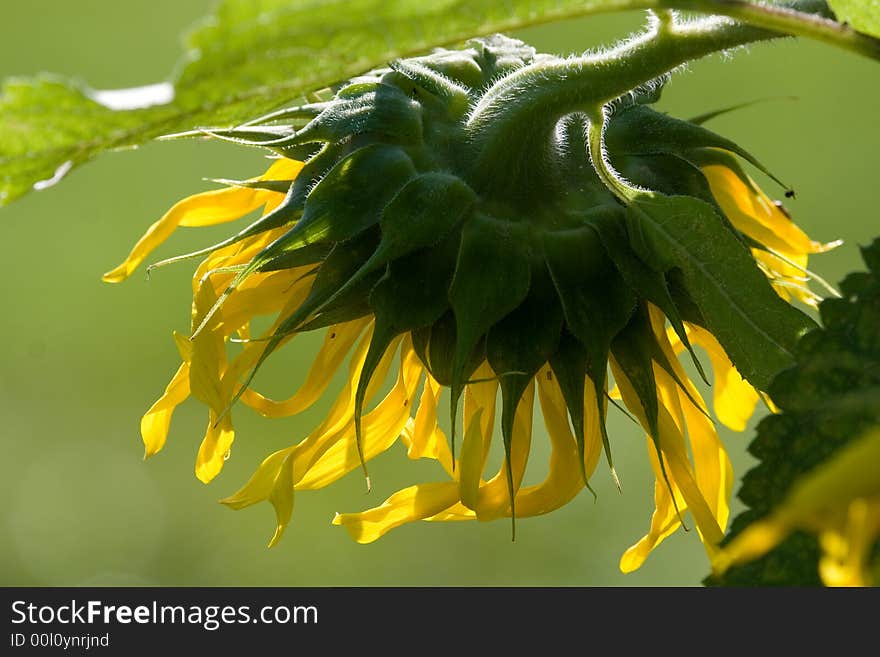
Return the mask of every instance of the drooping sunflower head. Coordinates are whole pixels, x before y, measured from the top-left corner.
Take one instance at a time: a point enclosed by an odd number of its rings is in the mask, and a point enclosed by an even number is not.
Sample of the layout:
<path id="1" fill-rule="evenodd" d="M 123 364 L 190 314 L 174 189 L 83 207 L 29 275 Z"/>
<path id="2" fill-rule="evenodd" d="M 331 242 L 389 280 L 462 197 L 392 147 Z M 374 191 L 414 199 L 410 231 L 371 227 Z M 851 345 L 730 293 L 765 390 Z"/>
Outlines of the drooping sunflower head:
<path id="1" fill-rule="evenodd" d="M 318 398 L 351 348 L 350 380 L 322 425 L 302 441 L 267 458 L 247 485 L 226 503 L 238 507 L 269 499 L 279 515 L 276 541 L 291 515 L 293 490 L 324 486 L 402 439 L 413 457 L 434 457 L 445 467 L 449 480 L 401 491 L 376 510 L 336 517 L 359 541 L 369 541 L 407 520 L 512 517 L 549 512 L 572 498 L 587 485 L 602 449 L 611 465 L 611 441 L 605 428 L 610 369 L 623 402 L 644 426 L 658 483 L 651 531 L 622 560 L 624 570 L 638 567 L 652 547 L 675 529 L 688 508 L 708 548 L 718 543 L 725 525 L 732 473 L 704 403 L 677 358 L 687 350 L 702 374 L 692 343 L 709 351 L 716 382 L 716 412 L 722 421 L 741 430 L 758 397 L 742 376 L 759 388 L 790 359 L 789 346 L 810 322 L 782 299 L 814 300 L 806 284 L 806 256 L 826 248 L 808 239 L 741 169 L 737 157 L 764 169 L 742 148 L 694 123 L 677 120 L 651 109 L 657 90 L 643 90 L 600 110 L 560 101 L 540 83 L 580 63 L 540 54 L 518 41 L 499 36 L 473 41 L 464 49 L 399 61 L 338 86 L 329 98 L 273 113 L 239 127 L 199 133 L 269 149 L 279 157 L 264 176 L 183 200 L 150 229 L 125 263 L 104 278 L 120 281 L 178 226 L 227 222 L 265 205 L 263 216 L 218 245 L 159 263 L 206 255 L 195 275 L 192 335 L 177 337 L 184 365 L 141 423 L 148 454 L 162 448 L 174 407 L 191 393 L 210 407 L 210 424 L 197 461 L 197 475 L 206 482 L 218 473 L 234 436 L 230 410 L 238 399 L 266 415 L 295 414 Z M 302 389 L 287 401 L 268 400 L 251 387 L 262 363 L 297 333 L 325 328 L 325 343 Z M 535 386 L 553 447 L 550 473 L 543 485 L 521 486 L 528 457 Z M 484 476 L 499 388 L 505 462 L 495 477 Z M 366 412 L 399 351 L 399 380 L 382 402 Z M 248 324 L 255 315 L 275 313 L 274 326 L 263 336 L 251 336 Z M 448 389 L 450 440 L 438 425 L 438 398 Z M 242 352 L 230 360 L 226 344 L 235 337 L 246 342 Z"/>

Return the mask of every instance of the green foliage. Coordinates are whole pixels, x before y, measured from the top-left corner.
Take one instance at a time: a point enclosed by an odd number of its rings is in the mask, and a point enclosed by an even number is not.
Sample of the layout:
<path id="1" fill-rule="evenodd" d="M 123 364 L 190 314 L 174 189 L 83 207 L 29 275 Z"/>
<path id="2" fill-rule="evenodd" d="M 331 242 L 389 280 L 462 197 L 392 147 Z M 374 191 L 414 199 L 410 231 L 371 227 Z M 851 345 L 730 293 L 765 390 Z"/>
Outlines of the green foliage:
<path id="1" fill-rule="evenodd" d="M 103 151 L 134 145 L 160 134 L 175 125 L 173 118 L 180 112 L 173 107 L 127 111 L 114 111 L 90 98 L 90 91 L 80 84 L 59 78 L 44 76 L 33 80 L 15 79 L 5 82 L 0 98 L 0 206 L 21 196 L 42 181 L 48 181 Z"/>
<path id="2" fill-rule="evenodd" d="M 208 125 L 231 125 L 302 97 L 305 93 L 331 85 L 391 60 L 479 35 L 634 5 L 630 0 L 518 0 L 498 4 L 489 0 L 428 2 L 405 0 L 390 5 L 379 0 L 295 2 L 291 0 L 224 0 L 211 17 L 189 34 L 171 102 L 140 109 L 114 110 L 97 101 L 102 97 L 78 81 L 56 77 L 8 80 L 2 89 L 0 107 L 0 206 L 28 192 L 36 182 L 52 179 L 61 166 L 63 173 L 104 151 L 135 146 L 161 135 Z"/>
<path id="3" fill-rule="evenodd" d="M 492 0 L 450 0 L 428 3 L 417 0 L 400 0 L 392 4 L 378 0 L 222 0 L 216 11 L 189 34 L 173 83 L 142 89 L 119 90 L 112 101 L 105 92 L 95 92 L 79 81 L 57 77 L 6 80 L 0 95 L 0 205 L 58 180 L 75 167 L 105 151 L 136 146 L 161 135 L 207 126 L 230 126 L 336 84 L 386 62 L 478 36 L 600 12 L 630 9 L 675 7 L 734 15 L 730 7 L 708 0 L 515 0 L 499 3 Z M 880 43 L 866 37 L 858 39 L 827 25 L 816 33 L 810 13 L 826 14 L 825 0 L 796 0 L 791 5 L 809 14 L 791 13 L 770 20 L 747 2 L 734 7 L 737 18 L 746 18 L 757 26 L 820 38 L 880 59 Z M 862 0 L 843 0 L 867 31 L 876 30 L 868 9 L 854 13 Z M 777 37 L 779 32 L 761 31 L 754 39 Z"/>
<path id="4" fill-rule="evenodd" d="M 840 285 L 844 298 L 825 300 L 819 305 L 823 327 L 810 332 L 799 341 L 795 355 L 797 365 L 780 373 L 770 386 L 769 395 L 782 412 L 765 418 L 758 426 L 758 435 L 748 449 L 761 462 L 744 476 L 739 498 L 750 507 L 733 521 L 728 540 L 755 521 L 767 515 L 783 500 L 795 481 L 827 460 L 844 446 L 880 422 L 880 238 L 862 252 L 870 271 L 850 274 Z M 711 585 L 736 586 L 819 586 L 820 582 L 817 571 L 819 552 L 816 537 L 800 532 L 794 534 L 762 558 L 732 569 L 722 577 L 710 577 L 706 582 Z"/>
<path id="5" fill-rule="evenodd" d="M 847 23 L 856 30 L 880 38 L 880 0 L 830 0 L 829 3 L 839 21 Z"/>
<path id="6" fill-rule="evenodd" d="M 660 273 L 678 269 L 687 290 L 699 308 L 710 330 L 719 340 L 743 376 L 759 389 L 766 389 L 771 375 L 792 363 L 791 344 L 812 325 L 805 315 L 780 299 L 764 276 L 756 267 L 748 250 L 709 204 L 691 197 L 657 195 L 637 199 L 628 207 L 627 222 L 633 247 L 643 260 Z"/>

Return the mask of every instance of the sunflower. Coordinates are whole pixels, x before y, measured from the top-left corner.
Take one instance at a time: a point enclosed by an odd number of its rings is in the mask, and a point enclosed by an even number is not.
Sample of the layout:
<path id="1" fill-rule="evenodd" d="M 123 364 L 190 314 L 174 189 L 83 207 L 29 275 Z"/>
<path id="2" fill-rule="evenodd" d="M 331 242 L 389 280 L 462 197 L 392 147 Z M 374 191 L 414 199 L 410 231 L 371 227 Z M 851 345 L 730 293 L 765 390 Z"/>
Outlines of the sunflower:
<path id="1" fill-rule="evenodd" d="M 183 364 L 140 423 L 147 456 L 163 448 L 174 408 L 191 394 L 209 407 L 208 427 L 196 460 L 196 476 L 207 483 L 221 471 L 234 437 L 232 410 L 238 401 L 271 418 L 298 414 L 322 396 L 349 354 L 347 382 L 319 427 L 301 441 L 268 456 L 247 483 L 223 503 L 235 509 L 268 500 L 277 512 L 274 546 L 291 519 L 294 491 L 322 488 L 360 466 L 366 475 L 368 461 L 402 440 L 410 457 L 435 459 L 445 473 L 442 480 L 402 489 L 373 510 L 336 515 L 335 522 L 364 544 L 407 522 L 527 517 L 549 512 L 571 501 L 588 483 L 603 452 L 616 481 L 605 413 L 618 397 L 644 428 L 656 480 L 651 528 L 620 560 L 623 571 L 635 570 L 689 511 L 711 558 L 726 526 L 733 473 L 704 401 L 678 359 L 686 351 L 703 374 L 693 346 L 705 348 L 714 369 L 716 417 L 731 428 L 742 430 L 755 407 L 765 370 L 789 363 L 788 347 L 811 323 L 785 300 L 816 301 L 808 286 L 807 256 L 829 248 L 810 240 L 740 167 L 737 157 L 767 171 L 741 147 L 701 127 L 651 110 L 659 88 L 643 89 L 597 114 L 569 109 L 544 112 L 525 135 L 506 112 L 518 112 L 503 96 L 549 64 L 563 67 L 566 61 L 537 53 L 520 42 L 498 36 L 470 42 L 468 48 L 399 61 L 343 84 L 326 99 L 276 112 L 236 128 L 193 133 L 269 149 L 277 158 L 263 176 L 183 199 L 150 228 L 123 263 L 104 277 L 112 283 L 124 279 L 178 227 L 229 222 L 262 207 L 262 217 L 219 244 L 156 265 L 205 256 L 194 275 L 191 334 L 175 336 Z M 324 342 L 303 385 L 288 399 L 272 400 L 256 391 L 253 378 L 263 362 L 300 332 L 324 330 Z M 547 479 L 535 486 L 522 485 L 529 457 L 536 394 L 552 448 Z M 661 243 L 676 226 L 657 223 L 688 221 L 693 243 L 666 250 Z M 497 420 L 506 457 L 496 473 L 485 472 Z M 630 205 L 608 184 L 609 175 L 646 193 Z M 275 323 L 262 335 L 251 335 L 253 318 L 273 314 Z M 448 396 L 449 435 L 440 427 L 440 396 Z M 376 400 L 390 372 L 396 380 L 385 396 Z M 231 340 L 244 345 L 234 358 L 227 352 Z M 734 331 L 743 320 L 751 338 Z"/>

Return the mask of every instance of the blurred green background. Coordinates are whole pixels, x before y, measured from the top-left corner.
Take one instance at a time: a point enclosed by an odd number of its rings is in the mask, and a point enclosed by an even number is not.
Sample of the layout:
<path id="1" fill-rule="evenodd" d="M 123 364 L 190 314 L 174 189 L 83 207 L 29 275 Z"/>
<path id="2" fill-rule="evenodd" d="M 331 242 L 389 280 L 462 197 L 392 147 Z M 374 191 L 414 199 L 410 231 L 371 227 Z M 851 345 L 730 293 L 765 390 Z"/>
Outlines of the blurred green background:
<path id="1" fill-rule="evenodd" d="M 204 408 L 192 400 L 176 411 L 167 449 L 145 464 L 138 429 L 140 416 L 161 392 L 179 362 L 170 331 L 188 329 L 190 265 L 164 269 L 147 282 L 141 272 L 117 287 L 103 284 L 99 275 L 118 263 L 147 226 L 177 199 L 208 187 L 201 177 L 249 177 L 264 169 L 260 154 L 215 143 L 153 143 L 134 152 L 111 153 L 73 173 L 59 185 L 0 210 L 3 250 L 0 265 L 4 344 L 0 352 L 0 555 L 1 585 L 697 585 L 709 568 L 696 532 L 679 532 L 665 542 L 636 574 L 622 575 L 616 566 L 621 553 L 647 530 L 652 510 L 652 485 L 643 434 L 613 410 L 610 427 L 624 493 L 619 496 L 601 463 L 593 480 L 599 502 L 586 493 L 548 517 L 521 520 L 516 543 L 511 544 L 509 522 L 407 525 L 368 547 L 353 543 L 344 530 L 329 525 L 334 513 L 373 507 L 402 486 L 443 477 L 437 465 L 409 462 L 399 444 L 372 464 L 374 491 L 366 496 L 359 472 L 324 490 L 297 494 L 294 521 L 278 548 L 266 549 L 275 518 L 269 504 L 234 513 L 215 502 L 240 486 L 266 454 L 303 437 L 317 423 L 325 404 L 291 420 L 266 420 L 245 409 L 236 413 L 237 441 L 223 473 L 208 487 L 195 480 L 192 467 L 205 422 Z M 790 40 L 696 63 L 668 85 L 659 107 L 681 118 L 752 99 L 777 99 L 716 119 L 710 126 L 751 150 L 798 192 L 787 204 L 797 221 L 817 240 L 845 239 L 845 246 L 813 261 L 814 269 L 833 282 L 860 265 L 857 247 L 878 233 L 876 207 L 880 103 L 879 64 L 815 43 Z M 100 89 L 143 85 L 166 79 L 179 54 L 179 33 L 210 8 L 210 0 L 54 1 L 34 6 L 5 2 L 0 30 L 0 76 L 54 72 L 75 76 Z M 535 28 L 518 34 L 542 50 L 569 53 L 616 41 L 641 23 L 641 14 L 618 14 Z M 315 335 L 294 342 L 260 381 L 262 387 L 281 395 L 301 380 L 318 340 Z M 213 242 L 224 230 L 182 230 L 158 253 L 161 257 Z M 745 435 L 721 429 L 739 477 L 748 467 L 753 421 Z M 546 472 L 547 438 L 538 419 L 528 480 L 539 481 Z M 769 193 L 779 197 L 781 190 L 756 174 Z"/>

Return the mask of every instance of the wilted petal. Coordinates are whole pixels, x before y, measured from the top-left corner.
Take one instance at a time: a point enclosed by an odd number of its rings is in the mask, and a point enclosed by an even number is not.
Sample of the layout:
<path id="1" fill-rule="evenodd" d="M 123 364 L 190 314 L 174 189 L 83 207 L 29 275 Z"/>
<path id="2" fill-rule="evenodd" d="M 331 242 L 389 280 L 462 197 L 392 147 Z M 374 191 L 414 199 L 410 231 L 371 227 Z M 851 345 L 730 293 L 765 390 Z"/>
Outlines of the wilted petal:
<path id="1" fill-rule="evenodd" d="M 232 187 L 205 192 L 191 196 L 178 202 L 161 218 L 153 224 L 135 245 L 126 259 L 118 266 L 103 275 L 104 282 L 119 282 L 126 279 L 149 254 L 171 236 L 178 226 L 207 226 L 235 220 L 251 212 L 275 197 L 283 198 L 283 194 L 255 188 Z M 277 180 L 292 179 L 302 167 L 302 163 L 289 160 L 277 160 L 264 175 L 253 180 Z"/>
<path id="2" fill-rule="evenodd" d="M 369 543 L 375 541 L 389 531 L 404 524 L 434 516 L 458 501 L 458 482 L 443 482 L 416 485 L 402 490 L 389 497 L 381 506 L 363 512 L 338 514 L 333 518 L 333 525 L 343 525 L 354 540 L 360 543 Z"/>
<path id="3" fill-rule="evenodd" d="M 141 420 L 141 433 L 145 448 L 145 458 L 154 455 L 164 447 L 167 437 L 173 412 L 179 404 L 186 400 L 190 394 L 189 377 L 189 366 L 183 362 L 167 386 L 163 394 L 150 408 Z"/>

